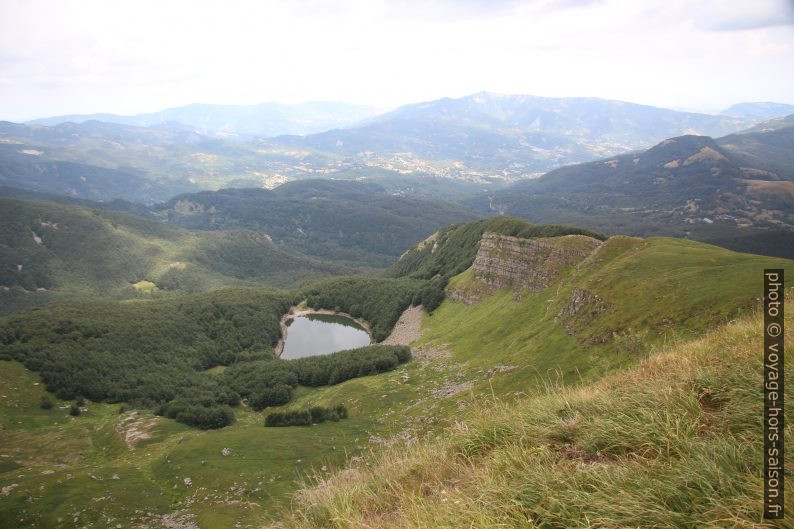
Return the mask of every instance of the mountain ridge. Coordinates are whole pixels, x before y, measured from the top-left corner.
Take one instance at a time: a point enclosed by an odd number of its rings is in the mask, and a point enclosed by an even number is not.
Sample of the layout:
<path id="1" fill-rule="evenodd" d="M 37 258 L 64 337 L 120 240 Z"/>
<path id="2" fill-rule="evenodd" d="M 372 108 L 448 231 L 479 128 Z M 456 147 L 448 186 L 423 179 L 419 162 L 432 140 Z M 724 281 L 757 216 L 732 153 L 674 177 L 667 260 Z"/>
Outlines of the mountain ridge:
<path id="1" fill-rule="evenodd" d="M 744 118 L 689 113 L 630 103 L 593 98 L 547 98 L 524 95 L 498 95 L 484 92 L 459 98 L 448 98 L 407 105 L 368 120 L 358 127 L 298 137 L 273 138 L 266 143 L 271 147 L 307 148 L 331 154 L 367 159 L 366 151 L 372 151 L 379 164 L 401 164 L 406 167 L 419 166 L 425 161 L 441 159 L 456 160 L 464 165 L 457 174 L 474 178 L 487 172 L 484 159 L 491 171 L 514 178 L 548 170 L 554 167 L 646 147 L 667 137 L 693 132 L 718 135 L 739 131 L 755 123 Z"/>
<path id="2" fill-rule="evenodd" d="M 766 120 L 784 116 L 794 114 L 794 105 L 774 102 L 743 102 L 735 104 L 720 112 L 721 115 L 725 115 Z"/>
<path id="3" fill-rule="evenodd" d="M 372 115 L 376 111 L 373 107 L 333 101 L 311 101 L 295 104 L 268 102 L 250 105 L 209 104 L 195 103 L 153 112 L 129 115 L 119 115 L 110 113 L 56 116 L 29 120 L 25 124 L 50 126 L 70 122 L 80 123 L 91 120 L 147 127 L 176 125 L 191 128 L 202 134 L 224 136 L 276 136 L 286 134 L 304 134 L 352 125 Z"/>
<path id="4" fill-rule="evenodd" d="M 130 173 L 149 180 L 149 192 L 109 189 L 104 195 L 74 184 L 64 191 L 53 174 L 47 180 L 53 188 L 93 199 L 133 198 L 152 202 L 168 198 L 158 184 L 178 193 L 231 186 L 271 188 L 286 181 L 318 177 L 407 181 L 394 187 L 409 191 L 427 178 L 479 185 L 496 185 L 540 174 L 563 165 L 588 161 L 648 147 L 668 137 L 691 133 L 719 136 L 740 131 L 757 123 L 757 119 L 689 113 L 636 104 L 595 98 L 547 98 L 524 95 L 501 95 L 481 93 L 459 98 L 448 98 L 408 105 L 345 128 L 304 135 L 284 135 L 273 137 L 221 137 L 208 135 L 210 131 L 181 126 L 168 117 L 152 127 L 89 121 L 51 126 L 0 123 L 0 140 L 6 150 L 0 153 L 0 162 L 16 164 L 13 173 L 19 175 L 12 182 L 7 178 L 3 185 L 25 186 L 31 177 L 45 178 L 39 168 L 42 163 L 71 162 Z"/>
<path id="5" fill-rule="evenodd" d="M 767 242 L 765 252 L 791 257 L 791 253 L 778 253 L 791 246 L 786 241 L 794 240 L 794 130 L 789 117 L 754 130 L 715 139 L 707 136 L 683 136 L 667 139 L 646 150 L 556 169 L 537 179 L 520 181 L 505 189 L 460 201 L 474 209 L 518 216 L 537 222 L 556 222 L 583 226 L 602 231 L 632 235 L 666 235 L 689 236 L 706 242 L 749 241 L 750 236 L 777 232 L 779 243 Z"/>

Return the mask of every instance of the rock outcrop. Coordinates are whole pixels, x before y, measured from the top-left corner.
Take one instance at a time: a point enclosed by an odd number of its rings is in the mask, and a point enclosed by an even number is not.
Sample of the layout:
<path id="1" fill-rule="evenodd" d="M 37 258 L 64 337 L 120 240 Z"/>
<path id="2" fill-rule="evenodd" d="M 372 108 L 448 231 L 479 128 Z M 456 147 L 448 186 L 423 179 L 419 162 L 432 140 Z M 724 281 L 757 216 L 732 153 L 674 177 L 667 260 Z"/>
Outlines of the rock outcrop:
<path id="1" fill-rule="evenodd" d="M 597 317 L 608 309 L 609 305 L 597 295 L 583 288 L 574 287 L 570 302 L 560 310 L 556 319 L 566 330 L 569 335 L 576 336 L 581 345 L 592 345 L 610 342 L 613 334 L 608 330 L 599 335 L 582 335 L 591 323 L 595 321 Z"/>
<path id="2" fill-rule="evenodd" d="M 563 270 L 582 261 L 603 243 L 599 240 L 582 235 L 569 235 L 557 237 L 526 239 L 501 235 L 493 233 L 486 233 L 481 240 L 479 249 L 473 264 L 476 279 L 494 289 L 509 289 L 516 290 L 525 289 L 535 292 L 545 289 L 556 279 Z"/>

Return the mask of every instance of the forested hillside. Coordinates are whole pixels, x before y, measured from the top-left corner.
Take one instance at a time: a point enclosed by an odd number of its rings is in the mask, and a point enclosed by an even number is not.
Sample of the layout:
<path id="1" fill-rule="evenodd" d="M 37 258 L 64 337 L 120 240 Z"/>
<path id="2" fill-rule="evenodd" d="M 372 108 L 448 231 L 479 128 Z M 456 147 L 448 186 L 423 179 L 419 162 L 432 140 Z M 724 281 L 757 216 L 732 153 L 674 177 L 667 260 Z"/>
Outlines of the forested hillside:
<path id="1" fill-rule="evenodd" d="M 349 272 L 346 268 L 320 262 L 276 246 L 265 236 L 249 231 L 196 233 L 165 223 L 146 220 L 128 214 L 71 206 L 13 200 L 0 198 L 0 297 L 3 301 L 3 312 L 61 297 L 78 297 L 129 298 L 206 290 L 223 286 L 264 284 L 278 286 L 291 286 L 308 279 Z"/>
<path id="2" fill-rule="evenodd" d="M 162 217 L 185 228 L 208 230 L 244 228 L 266 233 L 277 243 L 320 259 L 356 266 L 384 267 L 390 265 L 407 249 L 439 228 L 451 223 L 476 219 L 479 214 L 451 203 L 438 200 L 401 197 L 388 194 L 379 186 L 350 181 L 306 180 L 284 184 L 274 189 L 231 189 L 178 196 L 166 203 L 151 208 Z"/>
<path id="3" fill-rule="evenodd" d="M 738 251 L 750 251 L 775 256 L 791 257 L 794 239 L 794 130 L 789 117 L 760 125 L 748 131 L 716 139 L 690 135 L 668 139 L 645 151 L 557 169 L 537 179 L 520 182 L 506 189 L 463 200 L 463 204 L 474 209 L 518 216 L 537 222 L 558 222 L 587 227 L 605 232 L 644 236 L 655 235 L 673 235 L 719 244 Z"/>
<path id="4" fill-rule="evenodd" d="M 256 410 L 289 402 L 293 388 L 299 385 L 313 387 L 339 383 L 352 378 L 387 371 L 410 359 L 408 348 L 372 346 L 349 352 L 287 361 L 275 359 L 273 347 L 281 336 L 280 318 L 295 301 L 295 295 L 285 292 L 250 288 L 233 290 L 217 290 L 211 293 L 158 301 L 114 302 L 60 301 L 17 314 L 0 321 L 0 360 L 16 360 L 40 375 L 48 390 L 61 399 L 87 398 L 95 402 L 126 403 L 140 407 L 157 407 L 158 413 L 188 424 L 205 428 L 223 427 L 234 421 L 233 406 L 238 406 L 242 396 Z M 214 376 L 207 371 L 216 366 L 234 366 L 221 376 Z M 374 319 L 388 333 L 394 324 Z M 364 305 L 377 318 L 371 305 Z"/>

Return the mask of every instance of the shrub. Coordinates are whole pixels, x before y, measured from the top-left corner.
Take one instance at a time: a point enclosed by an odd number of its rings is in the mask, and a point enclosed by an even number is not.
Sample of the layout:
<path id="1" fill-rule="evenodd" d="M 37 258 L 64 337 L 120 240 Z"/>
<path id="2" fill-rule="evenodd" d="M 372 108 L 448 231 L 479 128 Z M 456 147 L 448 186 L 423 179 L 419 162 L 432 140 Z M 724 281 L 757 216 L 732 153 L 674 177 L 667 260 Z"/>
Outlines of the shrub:
<path id="1" fill-rule="evenodd" d="M 178 398 L 168 404 L 159 407 L 156 413 L 185 424 L 203 429 L 215 429 L 224 427 L 233 423 L 235 419 L 234 414 L 229 406 L 216 404 L 211 399 L 191 398 Z"/>
<path id="2" fill-rule="evenodd" d="M 270 387 L 264 387 L 258 392 L 252 395 L 249 404 L 254 411 L 259 411 L 267 407 L 285 404 L 291 400 L 292 394 L 292 388 L 285 384 L 280 384 Z"/>
<path id="3" fill-rule="evenodd" d="M 339 404 L 330 408 L 315 406 L 307 410 L 293 410 L 281 412 L 274 412 L 268 415 L 265 420 L 265 426 L 269 427 L 284 426 L 301 426 L 313 424 L 317 424 L 328 421 L 337 421 L 348 417 L 348 411 L 344 404 Z"/>
<path id="4" fill-rule="evenodd" d="M 300 426 L 312 424 L 312 415 L 309 410 L 291 410 L 293 411 L 279 412 L 275 412 L 268 415 L 265 420 L 265 426 Z"/>
<path id="5" fill-rule="evenodd" d="M 46 395 L 41 396 L 41 401 L 40 405 L 41 409 L 49 409 L 53 408 L 54 405 L 51 399 Z"/>

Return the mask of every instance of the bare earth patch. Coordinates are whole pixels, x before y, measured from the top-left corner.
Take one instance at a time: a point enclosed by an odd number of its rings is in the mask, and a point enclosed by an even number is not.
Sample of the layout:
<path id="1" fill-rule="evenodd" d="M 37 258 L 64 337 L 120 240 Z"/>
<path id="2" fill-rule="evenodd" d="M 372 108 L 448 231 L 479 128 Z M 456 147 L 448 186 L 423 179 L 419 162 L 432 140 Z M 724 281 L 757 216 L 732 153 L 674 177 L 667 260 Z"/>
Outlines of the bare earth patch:
<path id="1" fill-rule="evenodd" d="M 746 185 L 748 194 L 755 195 L 767 195 L 780 196 L 781 198 L 788 199 L 794 198 L 794 182 L 788 181 L 775 181 L 763 180 L 741 179 L 736 179 L 741 183 Z"/>

